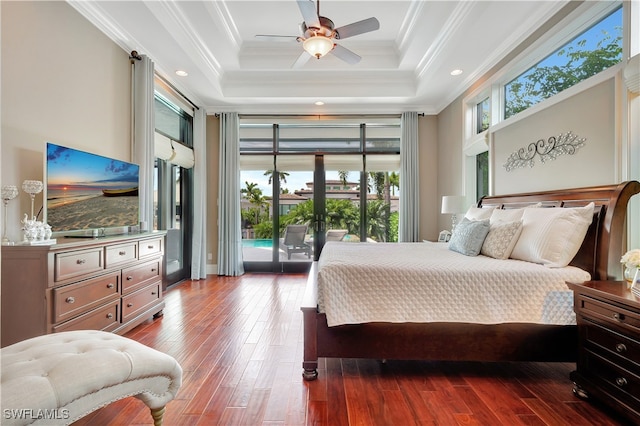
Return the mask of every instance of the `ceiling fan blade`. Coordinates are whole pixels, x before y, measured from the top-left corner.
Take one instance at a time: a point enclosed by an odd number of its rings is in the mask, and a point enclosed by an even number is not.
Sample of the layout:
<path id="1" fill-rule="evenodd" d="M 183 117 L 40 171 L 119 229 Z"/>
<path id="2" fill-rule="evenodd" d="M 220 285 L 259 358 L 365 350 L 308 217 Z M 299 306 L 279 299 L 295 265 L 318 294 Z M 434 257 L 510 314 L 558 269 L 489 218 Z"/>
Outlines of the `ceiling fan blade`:
<path id="1" fill-rule="evenodd" d="M 311 55 L 307 52 L 303 50 L 301 54 L 292 66 L 292 68 L 296 69 L 297 68 L 301 68 L 308 62 L 311 57 Z"/>
<path id="2" fill-rule="evenodd" d="M 298 5 L 301 13 L 305 22 L 307 28 L 319 28 L 321 27 L 315 3 L 311 0 L 297 0 Z"/>
<path id="3" fill-rule="evenodd" d="M 267 41 L 284 42 L 288 42 L 297 41 L 298 37 L 299 36 L 279 35 L 255 35 L 255 38 L 261 40 Z"/>
<path id="4" fill-rule="evenodd" d="M 374 17 L 366 19 L 343 26 L 339 28 L 335 29 L 336 37 L 338 39 L 343 39 L 361 34 L 372 31 L 378 30 L 380 27 L 379 21 Z"/>
<path id="5" fill-rule="evenodd" d="M 352 51 L 337 44 L 335 44 L 333 49 L 330 52 L 330 53 L 351 65 L 357 64 L 361 59 L 361 57 Z"/>

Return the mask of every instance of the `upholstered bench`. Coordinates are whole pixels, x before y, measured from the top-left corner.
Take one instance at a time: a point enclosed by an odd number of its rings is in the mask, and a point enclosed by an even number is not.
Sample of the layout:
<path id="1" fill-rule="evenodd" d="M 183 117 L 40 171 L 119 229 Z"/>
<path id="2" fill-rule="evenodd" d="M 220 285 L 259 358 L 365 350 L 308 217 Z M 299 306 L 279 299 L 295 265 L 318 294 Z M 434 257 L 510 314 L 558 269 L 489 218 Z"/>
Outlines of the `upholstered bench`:
<path id="1" fill-rule="evenodd" d="M 1 370 L 0 387 L 2 409 L 0 423 L 4 425 L 47 424 L 69 424 L 106 405 L 129 396 L 135 396 L 144 402 L 151 410 L 155 425 L 161 425 L 166 404 L 174 398 L 181 384 L 182 370 L 177 361 L 170 356 L 130 339 L 107 332 L 86 330 L 56 333 L 32 338 L 0 349 Z"/>

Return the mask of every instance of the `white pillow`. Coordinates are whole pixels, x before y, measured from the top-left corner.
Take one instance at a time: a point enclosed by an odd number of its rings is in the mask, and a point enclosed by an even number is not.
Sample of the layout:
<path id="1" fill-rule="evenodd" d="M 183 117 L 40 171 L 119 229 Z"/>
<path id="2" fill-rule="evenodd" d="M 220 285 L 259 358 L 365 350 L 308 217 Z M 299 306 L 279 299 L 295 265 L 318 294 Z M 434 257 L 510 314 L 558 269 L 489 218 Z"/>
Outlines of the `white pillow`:
<path id="1" fill-rule="evenodd" d="M 524 209 L 520 208 L 516 209 L 496 209 L 491 213 L 490 221 L 491 225 L 500 222 L 509 222 L 520 221 L 524 213 Z"/>
<path id="2" fill-rule="evenodd" d="M 511 258 L 542 264 L 549 267 L 563 267 L 568 265 L 578 251 L 585 237 L 587 231 L 593 219 L 594 204 L 593 202 L 584 207 L 574 208 L 537 208 L 525 209 L 522 219 L 523 225 L 521 234 L 511 254 Z"/>
<path id="3" fill-rule="evenodd" d="M 497 207 L 480 208 L 473 206 L 471 206 L 466 213 L 464 217 L 470 220 L 480 221 L 483 220 L 490 219 L 492 213 Z"/>
<path id="4" fill-rule="evenodd" d="M 483 243 L 480 254 L 498 259 L 508 259 L 514 247 L 517 242 L 522 230 L 522 222 L 518 219 L 517 221 L 507 222 L 499 222 L 490 225 L 489 231 Z"/>

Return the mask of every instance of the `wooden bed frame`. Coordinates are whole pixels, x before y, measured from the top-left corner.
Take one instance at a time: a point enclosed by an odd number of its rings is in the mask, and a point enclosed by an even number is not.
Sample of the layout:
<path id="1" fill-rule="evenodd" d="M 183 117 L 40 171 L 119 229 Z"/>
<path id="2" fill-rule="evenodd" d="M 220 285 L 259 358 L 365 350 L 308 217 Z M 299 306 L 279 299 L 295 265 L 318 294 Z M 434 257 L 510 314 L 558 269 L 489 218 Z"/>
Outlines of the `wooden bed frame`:
<path id="1" fill-rule="evenodd" d="M 409 360 L 494 361 L 575 361 L 577 356 L 577 331 L 574 325 L 567 326 L 514 323 L 491 325 L 467 323 L 371 323 L 328 327 L 325 314 L 317 311 L 317 261 L 311 268 L 302 306 L 304 327 L 304 343 L 303 376 L 306 381 L 317 378 L 318 357 L 333 357 Z M 596 204 L 593 222 L 578 253 L 570 264 L 590 272 L 593 280 L 602 280 L 620 278 L 622 272 L 620 260 L 626 245 L 626 217 L 628 200 L 640 191 L 640 182 L 630 181 L 613 185 L 498 196 L 485 197 L 478 203 L 478 207 L 497 206 L 504 208 L 517 208 L 539 203 L 544 207 L 581 207 L 592 201 Z"/>

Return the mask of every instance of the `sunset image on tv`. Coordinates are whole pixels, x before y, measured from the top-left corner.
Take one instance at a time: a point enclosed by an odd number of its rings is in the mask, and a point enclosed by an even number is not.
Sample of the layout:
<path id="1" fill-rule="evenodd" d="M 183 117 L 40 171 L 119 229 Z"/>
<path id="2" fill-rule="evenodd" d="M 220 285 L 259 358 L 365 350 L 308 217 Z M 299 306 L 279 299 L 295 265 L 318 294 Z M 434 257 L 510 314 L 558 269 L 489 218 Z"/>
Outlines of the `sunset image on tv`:
<path id="1" fill-rule="evenodd" d="M 139 166 L 134 164 L 50 143 L 47 143 L 46 174 L 47 199 L 46 204 L 46 220 L 54 232 L 89 229 L 109 228 L 136 225 L 139 219 L 138 185 L 139 181 Z"/>

